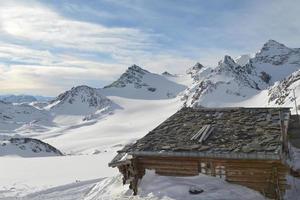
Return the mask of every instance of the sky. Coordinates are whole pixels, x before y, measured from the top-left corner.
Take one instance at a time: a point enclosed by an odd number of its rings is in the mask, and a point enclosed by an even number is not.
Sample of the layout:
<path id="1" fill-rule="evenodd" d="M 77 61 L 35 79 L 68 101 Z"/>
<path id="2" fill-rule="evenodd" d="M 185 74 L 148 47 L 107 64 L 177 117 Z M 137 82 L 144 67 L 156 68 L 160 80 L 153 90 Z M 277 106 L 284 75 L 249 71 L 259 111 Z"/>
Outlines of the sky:
<path id="1" fill-rule="evenodd" d="M 258 51 L 267 40 L 273 39 L 290 47 L 300 47 L 300 0 L 254 0 L 250 1 L 230 0 L 150 0 L 90 0 L 86 1 L 78 0 L 22 0 L 11 0 L 9 1 L 0 1 L 0 94 L 28 94 L 54 96 L 74 86 L 81 85 L 88 85 L 92 87 L 102 87 L 116 79 L 132 64 L 136 64 L 152 72 L 160 73 L 166 70 L 172 73 L 184 73 L 187 68 L 199 62 L 207 66 L 215 66 L 220 59 L 225 55 L 236 57 L 242 54 L 253 54 Z"/>

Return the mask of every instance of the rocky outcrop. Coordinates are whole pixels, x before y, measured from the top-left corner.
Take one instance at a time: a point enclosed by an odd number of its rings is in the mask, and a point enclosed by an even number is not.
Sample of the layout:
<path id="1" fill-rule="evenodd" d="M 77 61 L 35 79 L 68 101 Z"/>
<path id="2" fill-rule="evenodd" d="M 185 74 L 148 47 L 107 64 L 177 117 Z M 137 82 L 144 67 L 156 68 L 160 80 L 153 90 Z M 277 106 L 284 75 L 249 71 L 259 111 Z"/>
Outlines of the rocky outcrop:
<path id="1" fill-rule="evenodd" d="M 162 73 L 163 76 L 170 77 L 176 77 L 176 75 L 172 74 L 167 71 L 166 71 Z"/>

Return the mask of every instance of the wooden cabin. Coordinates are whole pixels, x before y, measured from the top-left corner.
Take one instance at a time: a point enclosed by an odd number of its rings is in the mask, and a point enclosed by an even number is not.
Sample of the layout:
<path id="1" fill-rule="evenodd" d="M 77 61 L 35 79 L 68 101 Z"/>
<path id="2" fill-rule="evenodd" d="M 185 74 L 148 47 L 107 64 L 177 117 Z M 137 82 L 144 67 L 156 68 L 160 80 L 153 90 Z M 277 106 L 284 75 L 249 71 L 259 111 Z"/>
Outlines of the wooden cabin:
<path id="1" fill-rule="evenodd" d="M 129 183 L 129 187 L 137 195 L 138 183 L 142 178 L 146 169 L 153 170 L 158 174 L 164 176 L 196 176 L 201 173 L 222 178 L 229 182 L 242 185 L 251 188 L 260 192 L 267 197 L 277 199 L 281 199 L 288 187 L 286 180 L 286 176 L 290 169 L 286 164 L 286 159 L 289 155 L 287 137 L 288 124 L 290 116 L 290 112 L 289 108 L 190 108 L 184 107 L 142 138 L 130 145 L 119 151 L 117 156 L 109 163 L 109 166 L 118 168 L 123 175 L 123 183 Z"/>

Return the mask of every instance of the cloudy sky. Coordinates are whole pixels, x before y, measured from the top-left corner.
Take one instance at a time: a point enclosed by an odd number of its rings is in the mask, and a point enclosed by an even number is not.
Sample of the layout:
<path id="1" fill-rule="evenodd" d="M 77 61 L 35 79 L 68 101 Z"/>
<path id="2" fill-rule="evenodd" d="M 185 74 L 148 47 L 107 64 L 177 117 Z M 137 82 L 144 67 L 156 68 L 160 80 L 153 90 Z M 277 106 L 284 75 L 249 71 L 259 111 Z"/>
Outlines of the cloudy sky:
<path id="1" fill-rule="evenodd" d="M 255 0 L 249 1 L 227 0 L 150 0 L 91 0 L 87 1 L 77 0 L 58 0 L 46 1 L 28 0 L 12 1 L 0 1 L 0 93 L 34 94 L 55 96 L 59 93 L 76 85 L 86 84 L 95 87 L 101 87 L 117 78 L 129 66 L 135 63 L 157 73 L 167 70 L 173 73 L 180 73 L 197 61 L 205 65 L 214 66 L 226 54 L 236 57 L 241 54 L 254 53 L 269 39 L 274 39 L 291 47 L 300 47 L 300 0 Z"/>

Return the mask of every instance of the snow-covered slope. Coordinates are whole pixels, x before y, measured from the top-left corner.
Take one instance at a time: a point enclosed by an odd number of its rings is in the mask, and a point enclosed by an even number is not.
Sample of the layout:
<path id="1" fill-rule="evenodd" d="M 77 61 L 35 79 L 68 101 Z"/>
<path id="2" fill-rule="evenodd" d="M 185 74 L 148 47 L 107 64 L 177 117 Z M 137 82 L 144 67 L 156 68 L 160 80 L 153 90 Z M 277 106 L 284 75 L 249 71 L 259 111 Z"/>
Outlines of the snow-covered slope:
<path id="1" fill-rule="evenodd" d="M 51 115 L 47 112 L 43 110 L 40 110 L 32 106 L 25 104 L 17 104 L 17 105 L 10 103 L 0 101 L 0 132 L 5 133 L 5 132 L 9 133 L 14 132 L 18 129 L 23 128 L 25 125 L 27 128 L 34 127 L 36 131 L 39 131 L 43 129 L 43 126 L 48 126 L 51 122 Z"/>
<path id="2" fill-rule="evenodd" d="M 31 138 L 9 138 L 5 139 L 1 139 L 0 142 L 0 156 L 10 156 L 31 157 L 36 157 L 55 156 L 62 156 L 63 154 L 58 150 L 52 146 L 40 140 Z"/>
<path id="3" fill-rule="evenodd" d="M 84 116 L 94 114 L 101 112 L 111 110 L 115 106 L 113 102 L 100 93 L 100 91 L 95 88 L 93 88 L 86 86 L 78 86 L 61 94 L 56 98 L 52 101 L 50 103 L 46 108 L 48 110 L 56 114 L 65 115 L 80 115 Z"/>
<path id="4" fill-rule="evenodd" d="M 295 100 L 293 90 L 294 90 L 296 98 L 297 103 L 300 103 L 300 70 L 298 70 L 287 77 L 283 80 L 279 82 L 276 82 L 275 85 L 271 87 L 268 91 L 269 100 L 268 98 L 269 103 L 271 103 L 275 105 L 283 106 L 294 107 L 294 102 Z"/>
<path id="5" fill-rule="evenodd" d="M 201 199 L 206 200 L 238 200 L 242 199 L 247 200 L 261 200 L 266 199 L 260 194 L 245 187 L 237 185 L 231 184 L 219 178 L 203 175 L 192 177 L 176 177 L 160 176 L 151 171 L 148 171 L 139 184 L 139 191 L 137 196 L 133 197 L 131 191 L 122 184 L 121 175 L 113 178 L 108 178 L 95 185 L 85 196 L 84 200 L 98 200 L 106 198 L 104 197 L 109 197 L 109 199 L 120 200 L 126 199 L 147 200 L 197 200 Z M 203 189 L 205 191 L 198 195 L 189 194 L 189 188 L 192 186 L 197 186 Z"/>
<path id="6" fill-rule="evenodd" d="M 107 96 L 117 96 L 129 98 L 134 99 L 153 99 L 151 100 L 175 98 L 177 94 L 187 88 L 183 85 L 179 84 L 169 80 L 165 77 L 163 75 L 155 74 L 143 69 L 137 65 L 133 65 L 127 69 L 125 73 L 122 74 L 118 80 L 109 85 L 104 87 L 105 88 L 100 91 Z"/>
<path id="7" fill-rule="evenodd" d="M 6 96 L 1 96 L 0 99 L 1 100 L 5 102 L 16 103 L 28 103 L 33 102 L 38 100 L 33 96 L 29 95 L 4 95 Z"/>

